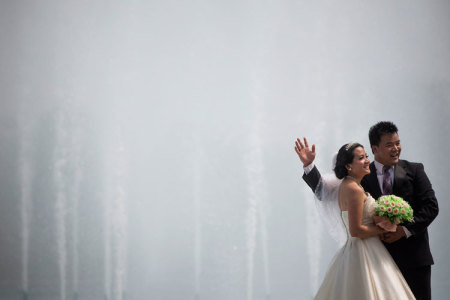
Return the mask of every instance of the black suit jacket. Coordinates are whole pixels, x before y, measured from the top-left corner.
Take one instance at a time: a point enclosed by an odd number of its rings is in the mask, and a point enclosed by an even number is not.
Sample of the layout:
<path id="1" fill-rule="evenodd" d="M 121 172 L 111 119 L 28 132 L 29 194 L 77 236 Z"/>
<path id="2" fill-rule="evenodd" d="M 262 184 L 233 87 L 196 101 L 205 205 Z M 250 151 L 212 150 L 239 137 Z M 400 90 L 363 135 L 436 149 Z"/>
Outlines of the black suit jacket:
<path id="1" fill-rule="evenodd" d="M 414 222 L 401 224 L 407 228 L 412 234 L 408 239 L 404 237 L 397 241 L 391 244 L 385 243 L 386 247 L 399 267 L 404 269 L 405 268 L 417 267 L 430 265 L 434 264 L 429 245 L 429 240 L 427 228 L 438 214 L 438 204 L 431 184 L 424 170 L 423 164 L 409 162 L 405 160 L 399 160 L 394 169 L 394 175 L 393 194 L 398 196 L 409 202 L 414 212 Z M 362 179 L 361 184 L 367 193 L 368 192 L 376 199 L 382 195 L 377 178 L 375 166 L 373 162 L 370 165 L 371 173 L 367 175 Z M 302 175 L 305 182 L 315 191 L 321 177 L 320 173 L 315 166 L 310 173 Z"/>

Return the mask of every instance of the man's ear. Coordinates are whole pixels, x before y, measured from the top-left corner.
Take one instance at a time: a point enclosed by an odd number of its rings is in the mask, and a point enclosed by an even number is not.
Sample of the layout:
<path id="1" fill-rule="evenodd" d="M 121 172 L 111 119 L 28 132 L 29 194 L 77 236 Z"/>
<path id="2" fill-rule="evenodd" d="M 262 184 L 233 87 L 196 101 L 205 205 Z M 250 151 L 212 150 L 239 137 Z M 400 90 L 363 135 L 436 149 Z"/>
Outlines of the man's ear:
<path id="1" fill-rule="evenodd" d="M 372 145 L 371 148 L 373 154 L 376 154 L 378 149 L 379 148 L 375 145 Z"/>

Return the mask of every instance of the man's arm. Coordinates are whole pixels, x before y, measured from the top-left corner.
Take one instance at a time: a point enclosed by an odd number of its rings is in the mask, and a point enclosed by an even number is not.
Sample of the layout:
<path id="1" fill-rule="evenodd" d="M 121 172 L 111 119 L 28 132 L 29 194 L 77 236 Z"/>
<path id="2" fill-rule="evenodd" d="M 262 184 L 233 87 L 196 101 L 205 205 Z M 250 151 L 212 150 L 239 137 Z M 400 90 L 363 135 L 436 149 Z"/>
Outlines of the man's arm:
<path id="1" fill-rule="evenodd" d="M 413 184 L 414 186 L 414 195 L 415 199 L 414 214 L 414 222 L 404 225 L 413 235 L 421 232 L 425 230 L 437 216 L 439 211 L 438 204 L 435 193 L 429 180 L 424 170 L 423 164 L 419 163 L 417 166 Z"/>
<path id="2" fill-rule="evenodd" d="M 308 185 L 312 190 L 314 192 L 315 192 L 320 180 L 321 176 L 320 172 L 319 171 L 315 165 L 312 170 L 308 173 L 305 172 L 302 177 L 303 179 Z"/>

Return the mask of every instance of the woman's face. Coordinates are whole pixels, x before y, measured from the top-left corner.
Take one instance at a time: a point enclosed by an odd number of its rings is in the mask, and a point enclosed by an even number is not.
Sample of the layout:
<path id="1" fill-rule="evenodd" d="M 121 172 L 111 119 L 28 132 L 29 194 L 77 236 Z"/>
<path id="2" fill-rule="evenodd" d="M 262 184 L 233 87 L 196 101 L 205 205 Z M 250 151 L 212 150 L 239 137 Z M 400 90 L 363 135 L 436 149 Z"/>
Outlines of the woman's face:
<path id="1" fill-rule="evenodd" d="M 353 153 L 354 157 L 351 164 L 348 164 L 349 175 L 350 175 L 357 178 L 358 177 L 362 177 L 370 173 L 370 161 L 363 147 L 358 147 L 353 150 Z M 350 167 L 351 169 L 350 171 L 349 169 Z"/>

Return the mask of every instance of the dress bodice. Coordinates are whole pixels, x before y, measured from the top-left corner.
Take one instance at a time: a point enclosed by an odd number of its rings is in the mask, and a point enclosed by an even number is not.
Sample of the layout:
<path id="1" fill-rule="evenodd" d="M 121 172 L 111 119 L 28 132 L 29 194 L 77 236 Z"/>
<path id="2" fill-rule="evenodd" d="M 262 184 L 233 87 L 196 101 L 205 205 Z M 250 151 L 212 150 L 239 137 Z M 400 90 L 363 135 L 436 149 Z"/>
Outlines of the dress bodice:
<path id="1" fill-rule="evenodd" d="M 373 197 L 369 194 L 367 192 L 367 197 L 364 203 L 363 210 L 362 224 L 365 225 L 369 225 L 374 224 L 372 216 L 373 217 L 375 214 L 377 204 Z M 349 226 L 348 211 L 342 211 L 341 213 L 342 219 L 347 231 L 349 237 L 350 235 Z"/>

